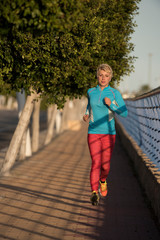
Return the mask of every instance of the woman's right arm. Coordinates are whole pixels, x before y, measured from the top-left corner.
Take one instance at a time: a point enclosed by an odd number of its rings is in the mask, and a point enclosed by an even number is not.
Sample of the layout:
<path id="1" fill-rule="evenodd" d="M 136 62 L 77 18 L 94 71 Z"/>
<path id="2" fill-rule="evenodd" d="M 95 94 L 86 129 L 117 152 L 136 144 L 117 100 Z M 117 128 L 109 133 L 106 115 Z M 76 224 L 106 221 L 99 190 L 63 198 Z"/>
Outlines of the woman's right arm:
<path id="1" fill-rule="evenodd" d="M 88 94 L 87 92 L 88 99 L 88 103 L 86 109 L 85 116 L 84 114 L 83 119 L 85 122 L 89 119 L 90 111 L 90 99 Z"/>

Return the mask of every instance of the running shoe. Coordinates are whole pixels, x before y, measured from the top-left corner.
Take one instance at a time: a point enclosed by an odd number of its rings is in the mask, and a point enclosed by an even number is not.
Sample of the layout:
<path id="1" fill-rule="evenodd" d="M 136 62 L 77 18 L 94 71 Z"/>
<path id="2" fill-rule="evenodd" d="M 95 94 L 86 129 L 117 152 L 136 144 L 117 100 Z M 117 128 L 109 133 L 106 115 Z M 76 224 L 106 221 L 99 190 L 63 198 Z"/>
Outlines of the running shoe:
<path id="1" fill-rule="evenodd" d="M 100 186 L 99 191 L 101 196 L 104 197 L 106 196 L 108 191 L 107 188 L 107 183 L 105 179 L 105 182 L 101 182 L 100 180 Z"/>
<path id="2" fill-rule="evenodd" d="M 98 205 L 99 203 L 99 196 L 97 192 L 95 191 L 93 191 L 91 196 L 90 200 L 93 206 L 94 205 Z"/>

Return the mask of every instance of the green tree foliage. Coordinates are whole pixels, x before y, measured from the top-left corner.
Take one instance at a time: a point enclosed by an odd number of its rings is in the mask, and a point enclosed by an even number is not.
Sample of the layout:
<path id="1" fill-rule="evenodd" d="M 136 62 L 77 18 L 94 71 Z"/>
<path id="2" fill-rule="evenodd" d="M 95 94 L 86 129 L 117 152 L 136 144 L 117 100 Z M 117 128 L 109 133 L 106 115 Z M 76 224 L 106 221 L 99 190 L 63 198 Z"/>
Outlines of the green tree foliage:
<path id="1" fill-rule="evenodd" d="M 139 89 L 139 90 L 136 95 L 137 96 L 141 95 L 150 91 L 151 91 L 151 87 L 147 84 L 143 84 Z"/>
<path id="2" fill-rule="evenodd" d="M 23 87 L 28 94 L 31 86 L 38 92 L 47 97 L 49 103 L 56 103 L 60 107 L 63 105 L 66 97 L 77 97 L 85 94 L 87 89 L 96 84 L 96 68 L 101 63 L 108 62 L 112 67 L 114 71 L 113 85 L 115 81 L 119 82 L 124 75 L 128 74 L 132 71 L 134 58 L 130 54 L 133 49 L 133 44 L 129 41 L 134 30 L 135 24 L 133 20 L 135 14 L 137 13 L 139 0 L 78 0 L 32 0 L 28 1 L 24 0 L 1 0 L 0 9 L 0 88 L 14 89 L 15 91 L 19 91 Z"/>

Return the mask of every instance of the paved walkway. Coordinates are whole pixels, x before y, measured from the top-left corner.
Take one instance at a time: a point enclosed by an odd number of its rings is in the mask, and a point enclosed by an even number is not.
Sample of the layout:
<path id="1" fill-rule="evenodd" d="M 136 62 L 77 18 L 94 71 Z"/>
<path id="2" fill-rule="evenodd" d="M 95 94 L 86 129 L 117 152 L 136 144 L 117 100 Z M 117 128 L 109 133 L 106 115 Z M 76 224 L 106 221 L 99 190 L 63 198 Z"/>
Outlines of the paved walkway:
<path id="1" fill-rule="evenodd" d="M 4 177 L 0 179 L 0 240 L 4 239 L 13 240 L 47 240 L 51 239 L 60 240 L 81 240 L 85 239 L 96 240 L 158 240 L 160 239 L 160 234 L 150 211 L 142 194 L 136 178 L 133 172 L 128 159 L 125 153 L 121 147 L 119 139 L 117 140 L 112 159 L 111 169 L 108 181 L 109 189 L 108 197 L 100 202 L 100 206 L 92 206 L 89 201 L 90 195 L 89 173 L 90 169 L 90 159 L 86 139 L 87 134 L 85 126 L 79 131 L 67 131 L 55 138 L 53 142 L 29 159 L 18 165 L 12 171 L 12 175 L 8 177 Z"/>

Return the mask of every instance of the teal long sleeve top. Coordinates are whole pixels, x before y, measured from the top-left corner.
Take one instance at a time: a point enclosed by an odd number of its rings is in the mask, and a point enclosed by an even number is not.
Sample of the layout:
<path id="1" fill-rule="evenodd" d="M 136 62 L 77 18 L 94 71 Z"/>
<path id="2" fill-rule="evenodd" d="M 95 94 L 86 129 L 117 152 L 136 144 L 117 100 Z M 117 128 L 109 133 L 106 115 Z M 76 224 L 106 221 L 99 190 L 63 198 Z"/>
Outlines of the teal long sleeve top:
<path id="1" fill-rule="evenodd" d="M 89 134 L 109 134 L 113 135 L 116 134 L 115 126 L 114 113 L 116 113 L 122 116 L 122 117 L 126 117 L 128 113 L 125 103 L 119 91 L 109 86 L 105 88 L 102 91 L 99 85 L 95 86 L 97 87 L 91 88 L 87 91 L 88 100 L 88 104 L 86 110 L 86 114 L 90 116 L 88 131 Z M 106 105 L 104 99 L 106 97 L 110 98 L 111 102 L 110 106 Z"/>

